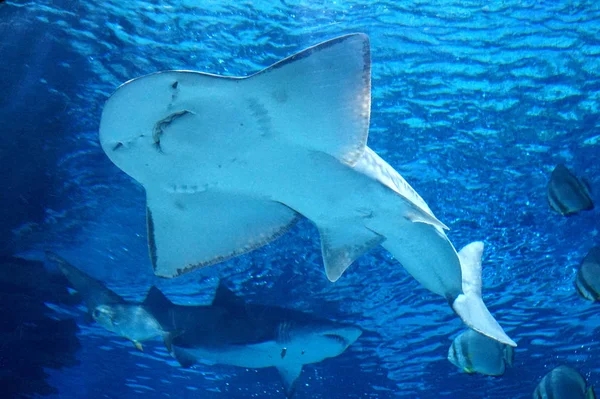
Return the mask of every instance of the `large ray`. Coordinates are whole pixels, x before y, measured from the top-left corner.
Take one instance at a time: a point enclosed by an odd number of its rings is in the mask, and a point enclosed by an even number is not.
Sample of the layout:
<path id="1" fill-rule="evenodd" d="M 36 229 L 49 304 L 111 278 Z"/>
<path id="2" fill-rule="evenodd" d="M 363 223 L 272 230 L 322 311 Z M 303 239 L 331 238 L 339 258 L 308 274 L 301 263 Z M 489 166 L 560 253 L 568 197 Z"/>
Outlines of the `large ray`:
<path id="1" fill-rule="evenodd" d="M 152 263 L 157 275 L 171 277 L 258 248 L 282 234 L 302 215 L 314 222 L 322 237 L 322 249 L 327 277 L 335 282 L 355 259 L 379 243 L 390 251 L 415 278 L 428 289 L 446 298 L 468 326 L 503 343 L 514 345 L 481 301 L 480 251 L 468 251 L 462 262 L 444 232 L 445 226 L 433 214 L 425 202 L 393 168 L 366 146 L 370 113 L 370 53 L 368 37 L 363 34 L 351 34 L 322 43 L 283 60 L 249 77 L 223 77 L 190 71 L 166 71 L 135 79 L 121 86 L 106 103 L 101 119 L 100 138 L 103 149 L 115 164 L 143 185 L 147 193 L 149 239 Z"/>

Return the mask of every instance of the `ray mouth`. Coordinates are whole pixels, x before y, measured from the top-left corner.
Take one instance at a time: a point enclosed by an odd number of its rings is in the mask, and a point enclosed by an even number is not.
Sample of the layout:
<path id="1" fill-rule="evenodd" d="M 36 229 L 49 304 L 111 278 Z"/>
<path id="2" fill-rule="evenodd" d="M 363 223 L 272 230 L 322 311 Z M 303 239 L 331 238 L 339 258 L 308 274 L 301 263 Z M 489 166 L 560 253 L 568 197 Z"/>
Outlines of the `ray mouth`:
<path id="1" fill-rule="evenodd" d="M 184 116 L 193 114 L 193 112 L 186 110 L 180 110 L 182 111 L 175 112 L 162 119 L 157 122 L 154 127 L 152 136 L 153 138 L 154 146 L 158 152 L 162 154 L 163 150 L 161 146 L 161 137 L 165 132 L 168 126 L 172 124 L 177 119 Z"/>

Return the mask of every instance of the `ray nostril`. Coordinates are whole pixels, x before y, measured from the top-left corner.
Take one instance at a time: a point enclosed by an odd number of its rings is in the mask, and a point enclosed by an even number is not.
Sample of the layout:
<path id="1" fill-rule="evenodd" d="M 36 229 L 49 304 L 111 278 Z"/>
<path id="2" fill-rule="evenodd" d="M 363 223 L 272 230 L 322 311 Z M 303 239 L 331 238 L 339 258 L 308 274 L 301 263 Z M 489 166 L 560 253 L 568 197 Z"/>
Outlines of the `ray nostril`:
<path id="1" fill-rule="evenodd" d="M 123 147 L 123 143 L 122 142 L 118 142 L 117 144 L 113 146 L 112 150 L 115 151 Z"/>

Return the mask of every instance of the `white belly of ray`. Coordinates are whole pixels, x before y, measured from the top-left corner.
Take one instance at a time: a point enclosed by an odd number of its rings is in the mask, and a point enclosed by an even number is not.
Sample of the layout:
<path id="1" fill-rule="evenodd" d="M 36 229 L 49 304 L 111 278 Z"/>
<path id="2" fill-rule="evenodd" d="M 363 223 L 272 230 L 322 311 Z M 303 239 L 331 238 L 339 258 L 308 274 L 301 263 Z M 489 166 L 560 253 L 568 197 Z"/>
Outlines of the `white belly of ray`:
<path id="1" fill-rule="evenodd" d="M 351 263 L 379 243 L 389 250 L 416 279 L 428 289 L 447 298 L 455 310 L 470 327 L 502 342 L 514 345 L 489 313 L 481 300 L 480 269 L 481 246 L 470 247 L 460 259 L 443 230 L 445 226 L 437 220 L 427 205 L 396 171 L 366 146 L 370 108 L 370 52 L 366 35 L 354 34 L 331 40 L 301 52 L 247 78 L 227 78 L 188 71 L 168 71 L 146 76 L 127 83 L 117 90 L 106 104 L 101 120 L 100 139 L 103 148 L 112 161 L 144 186 L 147 195 L 149 242 L 152 261 L 156 275 L 171 277 L 253 250 L 282 235 L 302 215 L 310 219 L 319 229 L 326 272 L 329 280 L 336 281 Z"/>

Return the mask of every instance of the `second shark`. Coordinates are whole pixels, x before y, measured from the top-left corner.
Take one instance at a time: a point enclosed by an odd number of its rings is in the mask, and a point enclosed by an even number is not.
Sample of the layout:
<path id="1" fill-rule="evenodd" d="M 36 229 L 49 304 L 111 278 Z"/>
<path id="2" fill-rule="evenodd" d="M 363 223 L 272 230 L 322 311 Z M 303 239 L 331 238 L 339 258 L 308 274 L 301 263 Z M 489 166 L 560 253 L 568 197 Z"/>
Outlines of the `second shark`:
<path id="1" fill-rule="evenodd" d="M 295 384 L 305 364 L 316 363 L 341 354 L 361 336 L 363 330 L 353 325 L 334 322 L 316 317 L 310 314 L 279 307 L 246 303 L 220 282 L 212 304 L 205 306 L 187 306 L 172 304 L 157 287 L 151 287 L 145 299 L 141 304 L 128 302 L 106 287 L 104 283 L 84 273 L 57 255 L 48 252 L 47 257 L 56 262 L 71 284 L 82 296 L 93 318 L 106 329 L 133 341 L 137 349 L 142 349 L 142 341 L 162 336 L 167 348 L 183 367 L 188 367 L 196 363 L 209 364 L 222 364 L 250 368 L 276 367 L 283 381 L 287 397 L 291 397 L 295 390 Z"/>

